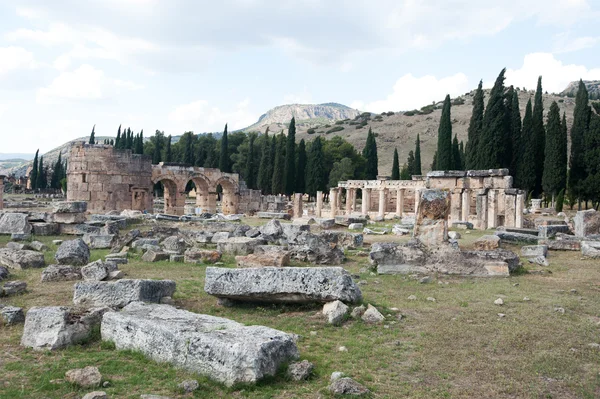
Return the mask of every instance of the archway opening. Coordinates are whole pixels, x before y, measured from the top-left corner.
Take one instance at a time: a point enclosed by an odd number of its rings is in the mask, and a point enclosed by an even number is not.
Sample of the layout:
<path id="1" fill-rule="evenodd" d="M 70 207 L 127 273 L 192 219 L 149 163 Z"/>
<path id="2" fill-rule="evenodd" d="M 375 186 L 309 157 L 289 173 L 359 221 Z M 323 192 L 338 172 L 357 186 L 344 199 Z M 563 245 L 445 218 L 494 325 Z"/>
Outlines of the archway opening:
<path id="1" fill-rule="evenodd" d="M 216 190 L 220 198 L 220 209 L 223 214 L 233 214 L 237 213 L 238 206 L 239 194 L 236 190 L 236 187 L 232 181 L 223 178 L 217 181 Z"/>
<path id="2" fill-rule="evenodd" d="M 186 198 L 188 198 L 188 203 L 192 206 L 194 214 L 211 213 L 215 212 L 214 206 L 215 200 L 211 201 L 208 182 L 205 178 L 197 176 L 189 180 L 186 185 Z"/>
<path id="3" fill-rule="evenodd" d="M 157 181 L 154 186 L 156 196 L 154 197 L 159 199 L 162 198 L 164 203 L 163 209 L 162 211 L 167 214 L 177 214 L 177 208 L 178 204 L 177 197 L 177 187 L 176 183 L 172 180 L 164 178 Z"/>

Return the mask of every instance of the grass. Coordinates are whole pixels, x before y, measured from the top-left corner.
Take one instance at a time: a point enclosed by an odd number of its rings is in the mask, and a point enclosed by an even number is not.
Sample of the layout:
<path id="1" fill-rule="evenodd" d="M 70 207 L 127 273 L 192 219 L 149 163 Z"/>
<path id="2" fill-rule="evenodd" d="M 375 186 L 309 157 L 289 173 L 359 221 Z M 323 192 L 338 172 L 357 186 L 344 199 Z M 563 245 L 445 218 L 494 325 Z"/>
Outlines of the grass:
<path id="1" fill-rule="evenodd" d="M 343 266 L 368 284 L 361 286 L 365 303 L 374 304 L 387 318 L 383 325 L 368 325 L 360 321 L 349 320 L 341 327 L 329 326 L 320 314 L 321 307 L 316 305 L 247 305 L 236 307 L 219 307 L 215 298 L 203 293 L 205 265 L 142 262 L 139 255 L 131 255 L 130 264 L 120 266 L 129 278 L 168 278 L 177 281 L 175 304 L 191 311 L 229 318 L 243 323 L 264 325 L 303 336 L 298 344 L 302 358 L 316 363 L 315 375 L 306 382 L 291 382 L 282 373 L 254 386 L 224 387 L 205 378 L 153 362 L 134 352 L 117 350 L 97 337 L 86 344 L 54 352 L 36 352 L 19 346 L 23 326 L 0 326 L 0 398 L 79 398 L 87 392 L 62 381 L 67 370 L 90 365 L 98 366 L 109 386 L 104 389 L 111 398 L 139 398 L 140 394 L 155 394 L 178 398 L 281 398 L 330 397 L 327 388 L 331 372 L 340 371 L 366 385 L 376 398 L 600 398 L 600 350 L 587 344 L 600 342 L 600 260 L 581 260 L 579 253 L 552 252 L 549 258 L 551 275 L 524 274 L 495 279 L 436 276 L 430 284 L 421 284 L 410 276 L 378 276 L 364 270 L 369 261 L 349 250 L 349 259 Z M 71 304 L 73 283 L 40 283 L 40 270 L 15 271 L 10 278 L 27 281 L 29 289 L 26 294 L 2 299 L 3 303 L 28 308 L 35 306 L 66 305 Z M 187 396 L 177 389 L 177 383 L 191 378 L 200 380 L 201 389 Z M 484 232 L 462 232 L 461 246 L 467 247 Z M 92 259 L 98 258 L 107 251 L 92 251 Z M 504 307 L 492 304 L 499 297 L 504 299 Z M 52 237 L 41 237 L 53 250 Z M 366 236 L 368 242 L 378 241 L 382 236 Z M 227 266 L 233 265 L 233 257 L 223 257 Z M 556 306 L 565 308 L 564 315 L 555 311 Z M 338 352 L 338 346 L 347 346 L 348 352 Z M 8 241 L 7 237 L 0 237 L 0 245 Z M 418 300 L 408 300 L 414 294 Z"/>

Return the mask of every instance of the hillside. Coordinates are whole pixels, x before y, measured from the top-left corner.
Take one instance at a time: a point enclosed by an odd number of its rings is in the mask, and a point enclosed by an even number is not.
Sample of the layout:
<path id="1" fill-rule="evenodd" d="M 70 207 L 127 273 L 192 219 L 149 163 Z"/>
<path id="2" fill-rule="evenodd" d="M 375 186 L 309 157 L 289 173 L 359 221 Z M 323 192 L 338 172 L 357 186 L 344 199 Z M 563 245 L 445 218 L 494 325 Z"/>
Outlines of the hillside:
<path id="1" fill-rule="evenodd" d="M 600 80 L 594 80 L 592 81 L 584 81 L 584 83 L 588 92 L 590 99 L 600 99 Z M 579 81 L 574 81 L 569 84 L 566 89 L 562 91 L 559 95 L 571 97 L 575 97 L 577 93 L 579 85 Z"/>

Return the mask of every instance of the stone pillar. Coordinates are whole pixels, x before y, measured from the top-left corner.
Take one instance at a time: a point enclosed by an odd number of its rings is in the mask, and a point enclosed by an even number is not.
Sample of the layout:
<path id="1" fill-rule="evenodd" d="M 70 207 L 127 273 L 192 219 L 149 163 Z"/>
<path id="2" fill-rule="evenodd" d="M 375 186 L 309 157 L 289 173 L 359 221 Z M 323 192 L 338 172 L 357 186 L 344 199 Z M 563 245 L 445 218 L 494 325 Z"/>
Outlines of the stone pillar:
<path id="1" fill-rule="evenodd" d="M 476 224 L 478 229 L 486 230 L 487 226 L 487 218 L 488 214 L 487 207 L 488 209 L 487 202 L 487 195 L 485 192 L 482 194 L 478 194 L 477 197 L 476 210 L 477 218 L 477 222 Z"/>
<path id="2" fill-rule="evenodd" d="M 498 204 L 497 197 L 497 191 L 494 189 L 490 189 L 488 192 L 488 200 L 487 204 L 488 210 L 487 224 L 487 228 L 490 229 L 497 227 Z"/>
<path id="3" fill-rule="evenodd" d="M 397 190 L 396 209 L 396 216 L 400 217 L 401 219 L 403 215 L 404 203 L 404 197 L 405 189 L 399 189 Z"/>
<path id="4" fill-rule="evenodd" d="M 181 192 L 177 192 L 176 196 L 175 197 L 174 204 L 171 209 L 173 210 L 173 214 L 178 215 L 184 215 L 185 213 L 185 202 L 187 195 L 188 194 L 185 191 Z"/>
<path id="5" fill-rule="evenodd" d="M 516 201 L 517 195 L 507 194 L 505 196 L 505 208 L 504 215 L 505 213 L 504 224 L 507 227 L 515 227 L 516 219 Z"/>
<path id="6" fill-rule="evenodd" d="M 470 194 L 471 194 L 469 189 L 464 189 L 462 193 L 462 208 L 461 217 L 463 221 L 468 221 L 470 212 L 470 198 L 471 200 Z"/>
<path id="7" fill-rule="evenodd" d="M 352 210 L 352 189 L 347 188 L 346 191 L 346 198 L 345 207 L 346 215 L 350 215 Z"/>
<path id="8" fill-rule="evenodd" d="M 3 209 L 3 189 L 4 191 L 3 185 L 4 177 L 6 176 L 0 175 L 0 210 Z"/>
<path id="9" fill-rule="evenodd" d="M 450 195 L 449 190 L 435 189 L 425 189 L 420 191 L 419 201 L 416 205 L 416 210 L 415 225 L 413 231 L 413 237 L 417 239 L 427 246 L 431 247 L 435 247 L 448 241 L 448 218 L 451 206 Z"/>
<path id="10" fill-rule="evenodd" d="M 207 199 L 205 202 L 205 207 L 206 207 L 205 211 L 212 214 L 216 213 L 216 199 L 217 193 L 215 192 L 208 192 Z"/>
<path id="11" fill-rule="evenodd" d="M 338 193 L 336 188 L 331 188 L 333 189 L 330 189 L 329 201 L 330 205 L 330 217 L 333 218 L 336 216 L 337 212 L 337 195 Z"/>
<path id="12" fill-rule="evenodd" d="M 523 226 L 523 213 L 525 202 L 525 195 L 523 194 L 517 194 L 516 198 L 515 211 L 515 227 L 520 228 L 524 227 Z"/>
<path id="13" fill-rule="evenodd" d="M 462 203 L 462 196 L 461 189 L 456 189 L 452 192 L 451 197 L 450 222 L 450 223 L 460 221 L 465 219 L 461 219 Z"/>
<path id="14" fill-rule="evenodd" d="M 378 216 L 379 218 L 383 218 L 385 217 L 385 213 L 387 200 L 386 190 L 385 188 L 381 188 L 379 192 L 379 205 Z"/>
<path id="15" fill-rule="evenodd" d="M 357 207 L 358 207 L 357 197 L 358 199 L 357 193 L 358 195 L 358 190 L 357 188 L 353 188 L 351 189 L 352 207 L 352 212 L 356 212 L 358 211 Z"/>
<path id="16" fill-rule="evenodd" d="M 364 188 L 362 188 L 362 206 L 361 213 L 366 216 L 368 213 L 368 206 L 370 193 L 370 189 Z"/>
<path id="17" fill-rule="evenodd" d="M 301 218 L 303 215 L 303 194 L 301 193 L 296 193 L 294 194 L 293 203 L 293 217 L 296 218 Z"/>
<path id="18" fill-rule="evenodd" d="M 321 217 L 323 204 L 323 192 L 321 191 L 317 191 L 316 198 L 316 207 L 315 216 L 319 218 Z"/>

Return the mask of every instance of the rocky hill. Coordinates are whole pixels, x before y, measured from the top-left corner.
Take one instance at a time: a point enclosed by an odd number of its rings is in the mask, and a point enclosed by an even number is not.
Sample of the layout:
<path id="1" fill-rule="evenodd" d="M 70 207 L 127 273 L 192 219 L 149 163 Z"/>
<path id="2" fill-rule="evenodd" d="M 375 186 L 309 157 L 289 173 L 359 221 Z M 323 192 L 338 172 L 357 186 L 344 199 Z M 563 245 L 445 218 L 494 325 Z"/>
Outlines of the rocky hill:
<path id="1" fill-rule="evenodd" d="M 600 80 L 594 80 L 590 81 L 583 81 L 589 94 L 590 99 L 600 99 Z M 579 81 L 573 81 L 568 85 L 566 89 L 562 91 L 559 95 L 562 96 L 575 97 L 577 93 L 579 85 Z"/>

